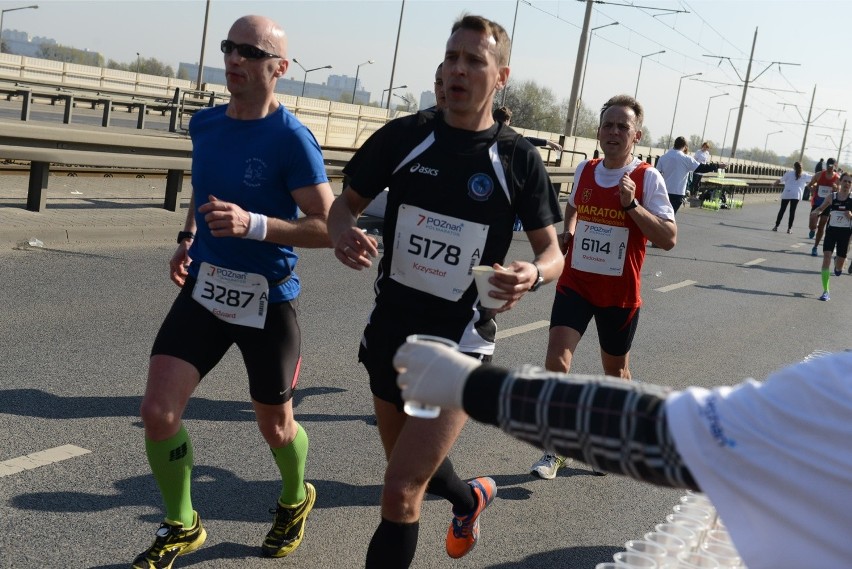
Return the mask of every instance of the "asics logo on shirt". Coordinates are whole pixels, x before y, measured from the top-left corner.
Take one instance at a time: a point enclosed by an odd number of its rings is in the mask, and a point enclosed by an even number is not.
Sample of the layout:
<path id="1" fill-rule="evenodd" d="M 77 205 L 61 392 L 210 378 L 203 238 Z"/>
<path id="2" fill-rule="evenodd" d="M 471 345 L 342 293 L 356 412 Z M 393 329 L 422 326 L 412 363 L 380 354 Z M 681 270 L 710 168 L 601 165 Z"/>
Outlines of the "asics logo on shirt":
<path id="1" fill-rule="evenodd" d="M 432 176 L 439 176 L 439 170 L 437 169 L 424 166 L 421 166 L 420 163 L 414 163 L 410 168 L 410 173 L 415 173 L 426 174 Z"/>

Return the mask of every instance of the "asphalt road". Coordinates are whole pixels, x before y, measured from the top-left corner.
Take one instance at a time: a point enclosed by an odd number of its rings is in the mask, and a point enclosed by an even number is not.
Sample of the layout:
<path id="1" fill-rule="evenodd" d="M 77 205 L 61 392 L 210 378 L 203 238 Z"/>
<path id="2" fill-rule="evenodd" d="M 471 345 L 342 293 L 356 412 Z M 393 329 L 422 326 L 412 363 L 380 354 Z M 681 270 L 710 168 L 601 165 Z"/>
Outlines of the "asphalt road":
<path id="1" fill-rule="evenodd" d="M 0 568 L 123 567 L 149 543 L 163 510 L 146 461 L 138 411 L 151 341 L 176 291 L 165 276 L 173 245 L 164 243 L 88 243 L 52 248 L 0 249 L 0 346 L 0 462 L 70 443 L 90 453 L 0 477 Z M 304 363 L 295 412 L 312 440 L 307 473 L 319 496 L 302 545 L 288 560 L 260 559 L 259 544 L 268 527 L 278 488 L 278 473 L 254 424 L 239 353 L 231 352 L 199 388 L 185 416 L 196 456 L 194 500 L 210 535 L 204 549 L 178 560 L 175 567 L 290 567 L 332 569 L 362 567 L 368 541 L 379 520 L 378 505 L 384 462 L 372 416 L 366 375 L 356 360 L 356 347 L 371 300 L 372 272 L 355 273 L 339 265 L 329 250 L 304 251 L 299 270 L 306 288 L 300 303 Z M 747 204 L 743 210 L 713 212 L 691 209 L 679 212 L 679 245 L 671 252 L 649 248 L 643 272 L 644 305 L 631 361 L 634 378 L 673 386 L 729 384 L 749 376 L 762 379 L 774 369 L 800 360 L 815 350 L 838 351 L 849 347 L 851 276 L 832 277 L 832 301 L 820 303 L 819 259 L 809 256 L 802 211 L 794 235 L 770 232 L 777 204 Z M 482 540 L 469 556 L 454 562 L 445 555 L 443 541 L 449 519 L 449 505 L 435 498 L 425 504 L 414 568 L 450 567 L 503 569 L 533 567 L 590 568 L 661 522 L 683 492 L 655 487 L 617 476 L 594 477 L 586 466 L 576 463 L 550 482 L 531 478 L 526 471 L 541 452 L 487 426 L 468 424 L 451 455 L 462 477 L 491 475 L 499 485 L 498 497 L 482 518 Z M 496 364 L 542 363 L 546 345 L 548 320 L 553 285 L 526 296 L 515 310 L 501 316 Z M 596 335 L 592 328 L 579 347 L 573 372 L 596 373 L 600 368 Z M 530 258 L 528 242 L 519 233 L 509 258 Z M 661 290 L 689 280 L 694 284 Z"/>

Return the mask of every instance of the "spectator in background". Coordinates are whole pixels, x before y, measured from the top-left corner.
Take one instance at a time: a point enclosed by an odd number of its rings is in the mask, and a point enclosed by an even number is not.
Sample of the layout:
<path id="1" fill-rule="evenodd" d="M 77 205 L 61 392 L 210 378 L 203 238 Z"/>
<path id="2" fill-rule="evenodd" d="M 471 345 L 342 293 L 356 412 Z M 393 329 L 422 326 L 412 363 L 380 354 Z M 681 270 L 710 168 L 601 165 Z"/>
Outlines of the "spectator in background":
<path id="1" fill-rule="evenodd" d="M 675 139 L 673 148 L 669 149 L 658 161 L 656 167 L 662 175 L 667 189 L 669 200 L 676 214 L 686 197 L 686 188 L 689 174 L 697 169 L 701 164 L 688 154 L 687 142 L 684 137 L 680 136 Z"/>
<path id="2" fill-rule="evenodd" d="M 546 147 L 558 152 L 562 152 L 562 146 L 555 142 L 540 138 L 526 136 L 526 140 L 530 142 L 533 146 L 540 147 Z M 512 112 L 508 107 L 503 106 L 494 110 L 493 117 L 495 121 L 505 124 L 506 126 L 510 126 L 511 122 Z"/>
<path id="3" fill-rule="evenodd" d="M 815 174 L 819 173 L 820 172 L 824 169 L 824 159 L 820 158 L 816 165 L 814 169 Z"/>
<path id="4" fill-rule="evenodd" d="M 710 142 L 703 142 L 699 151 L 695 152 L 694 157 L 700 165 L 694 170 L 690 187 L 690 192 L 693 197 L 698 196 L 702 175 L 707 172 L 715 172 L 722 168 L 726 168 L 725 164 L 711 162 L 710 150 L 712 149 Z"/>
<path id="5" fill-rule="evenodd" d="M 710 152 L 711 147 L 709 143 L 705 141 L 702 144 L 700 149 L 694 153 L 694 159 L 700 164 L 706 164 L 710 163 Z"/>
<path id="6" fill-rule="evenodd" d="M 777 231 L 786 210 L 789 204 L 790 210 L 787 233 L 790 234 L 793 226 L 796 210 L 798 203 L 802 198 L 805 185 L 810 182 L 813 176 L 803 172 L 801 162 L 794 162 L 794 169 L 786 172 L 780 179 L 775 182 L 776 185 L 784 184 L 784 188 L 781 195 L 781 205 L 772 231 Z"/>

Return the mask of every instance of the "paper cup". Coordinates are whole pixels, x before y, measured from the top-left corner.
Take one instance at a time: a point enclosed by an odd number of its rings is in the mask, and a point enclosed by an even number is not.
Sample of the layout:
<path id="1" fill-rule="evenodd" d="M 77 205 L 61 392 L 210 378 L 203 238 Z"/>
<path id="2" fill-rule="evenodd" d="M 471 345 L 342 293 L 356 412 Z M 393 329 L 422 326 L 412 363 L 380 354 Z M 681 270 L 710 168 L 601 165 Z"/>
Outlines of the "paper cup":
<path id="1" fill-rule="evenodd" d="M 505 305 L 507 301 L 489 296 L 490 291 L 496 291 L 500 290 L 489 282 L 490 277 L 496 272 L 492 266 L 482 265 L 471 268 L 479 295 L 480 304 L 485 308 L 497 309 Z"/>

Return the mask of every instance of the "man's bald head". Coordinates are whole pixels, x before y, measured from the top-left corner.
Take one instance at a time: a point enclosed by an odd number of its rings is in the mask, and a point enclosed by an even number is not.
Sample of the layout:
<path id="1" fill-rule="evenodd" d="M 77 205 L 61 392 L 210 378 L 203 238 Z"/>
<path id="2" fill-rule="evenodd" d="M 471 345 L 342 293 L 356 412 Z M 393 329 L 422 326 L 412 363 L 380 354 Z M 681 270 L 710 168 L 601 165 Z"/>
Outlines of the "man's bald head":
<path id="1" fill-rule="evenodd" d="M 263 50 L 278 55 L 283 58 L 287 59 L 287 38 L 282 28 L 274 21 L 264 16 L 248 15 L 240 18 L 234 22 L 229 33 L 229 38 L 240 43 L 250 43 Z M 245 38 L 249 36 L 254 39 L 250 42 Z"/>

